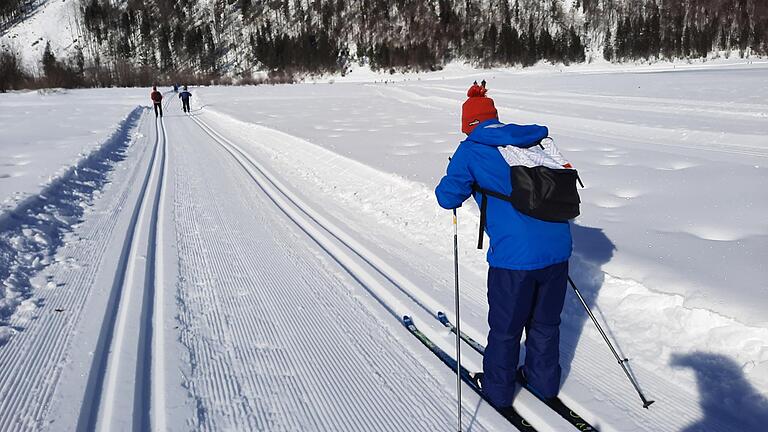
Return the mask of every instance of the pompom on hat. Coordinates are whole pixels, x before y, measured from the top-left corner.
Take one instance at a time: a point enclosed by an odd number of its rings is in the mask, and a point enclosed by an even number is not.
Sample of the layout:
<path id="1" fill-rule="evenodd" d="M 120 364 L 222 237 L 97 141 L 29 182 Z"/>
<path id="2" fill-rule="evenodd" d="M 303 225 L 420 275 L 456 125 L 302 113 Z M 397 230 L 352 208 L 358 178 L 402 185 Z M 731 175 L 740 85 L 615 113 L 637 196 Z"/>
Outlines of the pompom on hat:
<path id="1" fill-rule="evenodd" d="M 462 104 L 462 111 L 461 128 L 462 132 L 468 135 L 481 122 L 492 119 L 498 119 L 498 113 L 492 99 L 485 96 L 487 92 L 484 80 L 480 86 L 476 82 L 471 86 L 467 92 L 468 99 Z"/>

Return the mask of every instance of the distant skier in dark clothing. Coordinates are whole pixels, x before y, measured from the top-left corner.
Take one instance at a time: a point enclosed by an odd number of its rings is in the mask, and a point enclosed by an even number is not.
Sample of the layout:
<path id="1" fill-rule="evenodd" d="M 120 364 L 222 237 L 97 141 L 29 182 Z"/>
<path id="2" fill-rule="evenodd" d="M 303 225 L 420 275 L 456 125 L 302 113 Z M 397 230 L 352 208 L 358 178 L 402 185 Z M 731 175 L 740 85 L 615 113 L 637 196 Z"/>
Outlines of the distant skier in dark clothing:
<path id="1" fill-rule="evenodd" d="M 161 118 L 163 116 L 162 105 L 163 95 L 158 91 L 156 86 L 153 86 L 153 90 L 151 94 L 151 98 L 153 102 L 155 115 L 158 116 L 158 111 Z"/>
<path id="2" fill-rule="evenodd" d="M 182 100 L 183 110 L 186 113 L 190 112 L 190 103 L 191 93 L 188 91 L 187 86 L 183 86 L 183 91 L 179 94 L 179 98 Z"/>

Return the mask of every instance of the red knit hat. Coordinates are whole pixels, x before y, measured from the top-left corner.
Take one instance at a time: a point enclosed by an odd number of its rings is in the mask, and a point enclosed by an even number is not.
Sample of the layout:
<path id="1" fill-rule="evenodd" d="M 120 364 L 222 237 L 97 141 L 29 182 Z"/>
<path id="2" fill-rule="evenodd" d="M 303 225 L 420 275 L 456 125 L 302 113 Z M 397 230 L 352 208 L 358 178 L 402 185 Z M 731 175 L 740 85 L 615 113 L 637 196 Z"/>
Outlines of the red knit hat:
<path id="1" fill-rule="evenodd" d="M 462 111 L 461 128 L 463 133 L 470 134 L 476 125 L 484 121 L 491 119 L 498 119 L 498 114 L 492 99 L 485 96 L 487 89 L 475 83 L 469 89 L 467 93 L 468 98 L 464 103 L 462 107 Z"/>

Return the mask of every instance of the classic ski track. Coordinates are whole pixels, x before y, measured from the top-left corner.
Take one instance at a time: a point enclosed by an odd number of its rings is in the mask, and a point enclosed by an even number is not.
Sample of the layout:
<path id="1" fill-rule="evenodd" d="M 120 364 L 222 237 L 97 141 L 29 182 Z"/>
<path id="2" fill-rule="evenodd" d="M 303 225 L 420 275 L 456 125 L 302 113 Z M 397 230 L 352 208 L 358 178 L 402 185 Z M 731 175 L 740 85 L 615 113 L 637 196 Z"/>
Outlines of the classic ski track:
<path id="1" fill-rule="evenodd" d="M 149 416 L 153 430 L 164 431 L 168 430 L 166 409 L 167 405 L 166 397 L 167 381 L 165 377 L 166 352 L 167 342 L 164 329 L 167 318 L 164 299 L 166 294 L 165 285 L 165 266 L 164 262 L 166 240 L 167 236 L 163 227 L 166 223 L 166 209 L 168 174 L 167 162 L 164 162 L 161 179 L 158 183 L 158 191 L 154 210 L 155 214 L 154 224 L 155 232 L 152 237 L 156 245 L 154 249 L 154 298 L 145 300 L 153 303 L 152 318 L 151 347 L 147 352 L 152 354 L 145 357 L 144 367 L 150 370 L 150 380 L 151 388 L 148 387 L 149 394 L 145 394 L 145 406 L 149 411 Z M 169 148 L 167 131 L 163 120 L 163 151 L 164 161 L 168 160 L 168 152 Z"/>
<path id="2" fill-rule="evenodd" d="M 675 418 L 678 424 L 694 424 L 704 415 L 697 403 L 696 395 L 680 387 L 670 387 L 666 380 L 638 365 L 630 363 L 647 397 L 658 400 L 649 411 L 642 408 L 639 399 L 595 331 L 589 322 L 585 321 L 577 347 L 565 347 L 560 351 L 576 353 L 570 365 L 571 372 L 564 384 L 561 394 L 563 401 L 570 405 L 599 430 L 608 431 L 623 431 L 631 429 L 648 428 L 655 430 L 675 430 L 676 426 L 670 424 L 668 419 Z M 601 422 L 601 404 L 609 404 L 618 408 L 617 412 L 625 413 L 621 417 L 605 418 L 606 424 Z M 484 341 L 484 334 L 463 321 L 462 330 L 480 341 Z M 275 138 L 298 139 L 278 130 L 257 126 L 266 133 L 273 133 Z M 432 334 L 428 336 L 447 352 L 452 352 L 451 344 L 443 345 L 446 340 Z M 295 147 L 297 142 L 276 140 L 272 145 Z M 713 421 L 711 424 L 719 424 L 722 431 L 734 430 L 736 427 Z M 598 390 L 596 398 L 580 396 L 587 392 L 591 394 L 593 389 Z M 595 375 L 595 364 L 600 364 L 601 375 Z M 283 191 L 288 189 L 278 182 L 277 187 Z M 304 211 L 312 207 L 296 204 Z M 360 255 L 360 251 L 350 247 L 353 253 Z M 409 284 L 398 281 L 400 288 Z M 421 330 L 425 323 L 416 322 Z M 444 312 L 449 312 L 450 308 L 442 308 Z M 464 353 L 471 349 L 467 344 Z M 628 418 L 634 425 L 629 427 Z M 374 270 L 381 273 L 381 267 Z M 413 291 L 409 297 L 413 298 Z"/>
<path id="3" fill-rule="evenodd" d="M 0 364 L 5 372 L 0 375 L 0 431 L 27 430 L 41 426 L 58 385 L 63 363 L 76 335 L 73 330 L 80 321 L 83 309 L 97 276 L 99 264 L 103 259 L 108 243 L 107 239 L 111 237 L 116 227 L 117 220 L 128 200 L 132 185 L 136 183 L 140 170 L 134 169 L 113 196 L 104 213 L 100 213 L 98 217 L 90 217 L 78 227 L 78 247 L 67 247 L 65 253 L 76 263 L 86 263 L 93 264 L 85 267 L 63 265 L 63 270 L 54 269 L 55 279 L 61 286 L 74 287 L 66 292 L 56 292 L 47 297 L 46 307 L 50 309 L 60 309 L 67 313 L 71 311 L 74 315 L 69 318 L 54 314 L 46 314 L 36 318 L 34 326 L 30 326 L 0 350 Z M 142 116 L 135 128 L 138 132 L 143 130 L 146 116 Z M 142 147 L 135 159 L 142 160 L 148 146 Z M 20 351 L 15 347 L 24 343 L 31 346 Z M 140 138 L 135 142 L 142 142 L 146 138 Z M 106 188 L 115 187 L 114 182 Z"/>
<path id="4" fill-rule="evenodd" d="M 149 386 L 151 371 L 148 360 L 151 356 L 151 337 L 148 332 L 152 331 L 155 266 L 155 255 L 158 212 L 166 163 L 166 142 L 164 121 L 161 117 L 155 119 L 155 140 L 152 156 L 141 189 L 139 200 L 134 208 L 119 262 L 119 267 L 111 293 L 110 301 L 99 337 L 99 343 L 94 353 L 83 405 L 78 422 L 77 430 L 124 430 L 126 425 L 113 422 L 126 421 L 132 430 L 147 430 L 150 426 L 149 404 L 151 399 Z M 125 404 L 126 394 L 131 396 L 131 414 L 127 415 L 120 404 Z M 130 365 L 122 366 L 127 360 Z"/>
<path id="5" fill-rule="evenodd" d="M 196 272 L 190 272 L 191 283 L 197 285 L 215 284 L 217 289 L 202 291 L 198 294 L 187 294 L 187 289 L 180 292 L 182 326 L 194 323 L 215 333 L 215 337 L 209 341 L 197 333 L 187 338 L 182 330 L 182 342 L 190 347 L 191 365 L 205 363 L 216 371 L 190 383 L 192 394 L 211 394 L 214 399 L 213 411 L 224 410 L 227 418 L 238 421 L 237 426 L 255 429 L 284 428 L 291 430 L 306 430 L 309 424 L 302 424 L 302 419 L 312 424 L 311 430 L 336 430 L 339 422 L 345 424 L 344 430 L 370 430 L 370 419 L 363 413 L 371 411 L 371 405 L 423 410 L 417 421 L 405 418 L 383 418 L 378 428 L 397 430 L 433 430 L 436 424 L 450 424 L 453 413 L 445 397 L 424 398 L 406 390 L 416 385 L 429 388 L 442 387 L 430 374 L 411 377 L 395 400 L 378 400 L 380 392 L 371 392 L 370 383 L 357 379 L 347 380 L 328 375 L 326 368 L 319 368 L 317 377 L 309 377 L 315 388 L 321 388 L 324 383 L 335 382 L 340 393 L 349 395 L 362 406 L 351 412 L 334 411 L 318 417 L 306 417 L 306 412 L 289 417 L 290 424 L 270 424 L 270 409 L 252 411 L 251 406 L 259 403 L 259 399 L 280 389 L 296 397 L 301 384 L 290 370 L 274 369 L 302 363 L 291 351 L 267 344 L 267 340 L 278 340 L 276 330 L 268 317 L 272 314 L 287 314 L 280 309 L 301 305 L 310 305 L 319 301 L 311 290 L 291 290 L 290 281 L 269 280 L 274 289 L 258 289 L 259 296 L 233 295 L 229 283 L 236 283 L 235 291 L 244 293 L 254 289 L 247 275 L 261 272 L 257 269 L 246 267 L 228 248 L 237 243 L 245 221 L 234 220 L 216 205 L 205 208 L 213 214 L 206 218 L 224 225 L 205 228 L 205 221 L 194 221 L 202 215 L 196 208 L 195 200 L 184 193 L 184 188 L 179 185 L 177 202 L 189 203 L 190 208 L 182 206 L 176 216 L 176 221 L 190 221 L 194 223 L 181 226 L 179 247 L 195 255 L 195 261 L 210 262 L 208 266 L 198 266 Z M 346 350 L 343 354 L 353 358 L 344 358 L 338 348 L 327 347 L 323 352 L 329 364 L 348 365 L 350 377 L 371 372 L 359 365 L 376 362 L 375 368 L 398 369 L 397 363 L 408 355 L 398 351 L 382 351 L 378 337 L 354 339 L 361 350 Z M 313 227 L 300 224 L 295 213 L 282 198 L 276 197 L 273 188 L 255 181 L 254 172 L 219 139 L 200 125 L 231 163 L 240 165 L 251 178 L 239 173 L 242 193 L 254 190 L 267 202 L 271 201 L 277 205 L 277 212 L 290 216 L 280 223 L 294 231 L 297 225 L 326 251 L 333 246 L 318 240 Z M 327 324 L 313 324 L 313 316 L 305 320 L 289 321 L 279 332 L 284 335 L 300 334 L 311 324 L 318 341 L 339 339 Z M 349 319 L 344 321 L 345 333 L 360 335 L 372 332 L 368 320 Z M 292 253 L 299 274 L 317 274 L 316 264 L 309 262 L 298 253 Z M 220 339 L 233 339 L 237 352 L 214 352 L 209 345 Z M 349 308 L 349 300 L 344 295 L 321 299 L 332 303 L 325 306 L 330 310 L 344 310 Z M 269 268 L 280 262 L 271 258 L 269 250 L 254 250 L 259 267 Z M 219 281 L 212 269 L 226 269 L 234 266 L 236 270 L 232 280 L 225 284 Z M 190 300 L 203 303 L 214 310 L 198 315 L 183 304 Z M 302 406 L 277 396 L 272 403 L 289 403 L 274 410 L 282 413 L 294 411 Z M 208 424 L 216 417 L 209 417 L 193 427 L 206 430 L 227 425 Z M 325 407 L 318 405 L 309 406 L 316 413 L 340 408 L 334 402 Z M 206 242 L 199 234 L 215 228 L 215 242 Z M 247 319 L 226 319 L 228 310 L 249 315 Z M 270 378 L 269 382 L 245 372 L 255 369 Z M 330 254 L 333 259 L 344 267 L 356 265 L 342 260 Z M 254 336 L 271 335 L 252 347 Z M 379 353 L 379 358 L 360 357 L 364 353 Z M 284 298 L 280 292 L 290 292 L 298 298 Z M 464 417 L 465 422 L 471 420 L 469 411 Z M 202 293 L 212 298 L 195 298 Z M 319 403 L 314 397 L 304 402 Z M 266 216 L 253 215 L 263 222 Z M 289 243 L 282 250 L 292 251 Z M 241 379 L 229 379 L 234 373 Z M 483 428 L 477 422 L 472 429 Z M 391 389 L 391 393 L 398 394 L 398 389 Z M 216 362 L 223 356 L 227 361 Z"/>

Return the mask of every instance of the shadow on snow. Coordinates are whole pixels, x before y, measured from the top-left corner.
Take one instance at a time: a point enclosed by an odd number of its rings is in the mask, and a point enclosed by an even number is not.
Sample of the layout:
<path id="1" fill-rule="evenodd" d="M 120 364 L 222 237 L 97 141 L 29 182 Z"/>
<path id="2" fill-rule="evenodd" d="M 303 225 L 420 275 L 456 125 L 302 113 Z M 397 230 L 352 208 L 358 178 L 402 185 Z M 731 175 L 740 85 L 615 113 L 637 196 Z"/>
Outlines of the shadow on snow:
<path id="1" fill-rule="evenodd" d="M 731 359 L 723 355 L 703 352 L 694 352 L 683 354 L 673 354 L 670 363 L 672 367 L 691 368 L 696 376 L 701 409 L 704 416 L 697 422 L 686 427 L 682 432 L 693 432 L 722 430 L 724 425 L 732 430 L 747 431 L 759 431 L 768 429 L 768 401 L 746 380 L 741 366 Z"/>
<path id="2" fill-rule="evenodd" d="M 621 351 L 617 343 L 610 333 L 610 329 L 605 326 L 603 316 L 596 303 L 599 291 L 604 283 L 604 274 L 600 267 L 610 261 L 616 248 L 610 239 L 604 234 L 602 229 L 582 226 L 572 223 L 571 228 L 574 247 L 574 255 L 571 259 L 570 274 L 587 304 L 601 323 L 619 352 Z M 585 326 L 592 326 L 589 317 L 570 286 L 567 290 L 565 303 L 562 315 L 561 334 L 561 356 L 562 378 L 565 379 L 570 371 L 576 348 Z M 611 355 L 607 347 L 605 355 Z"/>
<path id="3" fill-rule="evenodd" d="M 144 108 L 136 107 L 119 125 L 116 131 L 97 149 L 48 185 L 39 193 L 29 197 L 7 212 L 0 214 L 0 346 L 4 345 L 15 331 L 22 330 L 18 327 L 8 328 L 9 320 L 22 302 L 31 298 L 32 294 L 31 278 L 50 263 L 57 250 L 65 243 L 65 236 L 78 223 L 82 222 L 84 213 L 97 194 L 109 180 L 109 174 L 117 163 L 124 159 L 126 150 L 131 140 L 130 133 L 137 123 Z M 39 299 L 35 305 L 42 305 Z"/>

